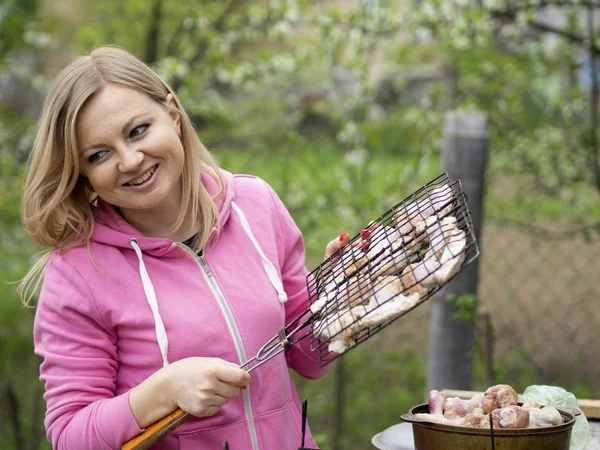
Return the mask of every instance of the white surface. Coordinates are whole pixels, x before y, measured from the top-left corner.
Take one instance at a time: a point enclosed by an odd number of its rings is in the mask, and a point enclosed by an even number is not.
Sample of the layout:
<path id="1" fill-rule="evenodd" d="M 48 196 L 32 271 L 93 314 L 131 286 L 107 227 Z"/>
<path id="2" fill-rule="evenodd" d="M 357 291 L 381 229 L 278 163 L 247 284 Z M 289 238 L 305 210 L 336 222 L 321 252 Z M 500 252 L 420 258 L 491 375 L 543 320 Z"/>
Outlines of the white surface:
<path id="1" fill-rule="evenodd" d="M 372 444 L 377 448 L 381 450 L 414 450 L 414 441 L 412 427 L 412 423 L 401 423 L 392 426 L 372 437 Z"/>

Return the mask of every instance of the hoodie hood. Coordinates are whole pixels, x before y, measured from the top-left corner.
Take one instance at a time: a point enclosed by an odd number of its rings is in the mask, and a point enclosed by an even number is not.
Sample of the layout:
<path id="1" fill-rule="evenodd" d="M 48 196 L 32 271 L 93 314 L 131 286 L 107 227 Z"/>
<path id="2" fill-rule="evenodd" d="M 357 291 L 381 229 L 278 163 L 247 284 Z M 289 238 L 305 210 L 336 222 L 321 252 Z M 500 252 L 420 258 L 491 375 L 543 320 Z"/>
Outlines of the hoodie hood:
<path id="1" fill-rule="evenodd" d="M 95 213 L 96 222 L 91 241 L 135 251 L 139 262 L 139 273 L 146 298 L 154 318 L 157 341 L 159 345 L 164 365 L 168 365 L 168 349 L 169 341 L 159 308 L 159 302 L 150 275 L 147 270 L 143 254 L 151 256 L 160 256 L 168 252 L 173 246 L 173 242 L 167 239 L 146 237 L 119 215 L 113 206 L 99 200 Z M 219 171 L 224 183 L 224 192 L 215 200 L 219 215 L 221 228 L 225 225 L 233 211 L 238 218 L 245 233 L 251 241 L 260 257 L 267 276 L 278 294 L 279 300 L 284 304 L 287 300 L 287 295 L 284 290 L 282 280 L 276 268 L 266 256 L 257 241 L 243 212 L 234 202 L 234 178 L 231 173 L 224 171 Z M 201 179 L 205 188 L 213 198 L 218 193 L 218 182 L 207 172 L 201 172 Z"/>
<path id="2" fill-rule="evenodd" d="M 94 211 L 95 223 L 91 241 L 112 246 L 131 249 L 129 242 L 130 238 L 136 238 L 141 250 L 149 254 L 160 255 L 168 251 L 174 243 L 169 239 L 148 237 L 144 235 L 130 224 L 117 212 L 113 206 L 99 199 Z M 231 203 L 235 196 L 234 178 L 230 172 L 223 170 L 218 170 L 223 183 L 223 192 L 215 201 L 219 214 L 221 228 L 225 225 L 231 215 Z M 204 187 L 213 198 L 218 192 L 218 183 L 213 176 L 206 171 L 201 171 L 201 180 Z"/>

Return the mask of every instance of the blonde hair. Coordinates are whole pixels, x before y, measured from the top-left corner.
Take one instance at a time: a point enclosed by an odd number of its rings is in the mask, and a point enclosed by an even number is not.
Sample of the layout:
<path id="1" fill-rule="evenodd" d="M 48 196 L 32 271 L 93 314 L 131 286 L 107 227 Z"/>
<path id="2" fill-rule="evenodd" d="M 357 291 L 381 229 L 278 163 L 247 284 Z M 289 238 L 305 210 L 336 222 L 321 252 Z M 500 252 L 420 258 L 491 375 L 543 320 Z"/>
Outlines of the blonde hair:
<path id="1" fill-rule="evenodd" d="M 218 164 L 200 141 L 188 117 L 173 90 L 145 64 L 126 51 L 116 47 L 104 46 L 94 50 L 87 56 L 80 57 L 63 69 L 54 82 L 44 102 L 36 137 L 29 159 L 21 208 L 22 225 L 35 241 L 48 249 L 31 268 L 20 284 L 18 290 L 24 303 L 28 305 L 41 283 L 46 265 L 52 252 L 63 251 L 81 244 L 89 241 L 93 232 L 94 220 L 92 205 L 96 197 L 86 181 L 80 176 L 76 135 L 76 124 L 80 110 L 91 97 L 109 83 L 119 83 L 133 88 L 148 95 L 167 107 L 167 95 L 172 93 L 175 107 L 181 117 L 181 135 L 185 157 L 182 179 L 182 201 L 172 231 L 179 229 L 190 212 L 194 223 L 200 224 L 194 246 L 197 251 L 205 247 L 213 230 L 220 228 L 218 211 L 214 200 L 204 187 L 199 175 L 202 170 L 207 171 L 218 182 L 219 190 L 215 198 L 223 193 L 223 181 L 218 170 Z"/>

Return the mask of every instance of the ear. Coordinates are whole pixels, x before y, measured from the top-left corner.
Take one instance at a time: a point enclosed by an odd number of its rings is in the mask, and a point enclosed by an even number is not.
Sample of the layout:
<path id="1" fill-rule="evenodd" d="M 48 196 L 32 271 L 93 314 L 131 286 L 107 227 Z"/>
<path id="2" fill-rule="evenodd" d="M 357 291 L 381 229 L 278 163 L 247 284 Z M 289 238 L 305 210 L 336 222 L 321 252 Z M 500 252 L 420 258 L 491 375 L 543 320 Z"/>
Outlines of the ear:
<path id="1" fill-rule="evenodd" d="M 171 117 L 176 128 L 178 134 L 181 134 L 181 116 L 177 107 L 174 100 L 174 96 L 170 93 L 166 96 L 166 102 L 169 109 L 169 114 Z"/>

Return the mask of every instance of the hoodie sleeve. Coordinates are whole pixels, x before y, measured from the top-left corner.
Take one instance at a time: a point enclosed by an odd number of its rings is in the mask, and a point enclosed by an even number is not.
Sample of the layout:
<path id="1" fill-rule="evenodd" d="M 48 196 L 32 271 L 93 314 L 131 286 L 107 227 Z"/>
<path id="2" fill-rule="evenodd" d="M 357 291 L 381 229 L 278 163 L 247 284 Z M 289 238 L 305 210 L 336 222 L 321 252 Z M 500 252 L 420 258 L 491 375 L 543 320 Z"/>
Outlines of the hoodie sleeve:
<path id="1" fill-rule="evenodd" d="M 109 449 L 120 448 L 122 443 L 143 431 L 139 428 L 129 406 L 129 391 L 115 397 L 115 383 L 118 366 L 116 347 L 116 336 L 113 330 L 104 323 L 98 313 L 89 287 L 77 270 L 61 256 L 54 254 L 46 270 L 34 324 L 34 336 L 35 352 L 43 358 L 40 370 L 40 378 L 45 384 L 44 398 L 47 404 L 45 423 L 48 438 L 54 449 Z"/>
<path id="2" fill-rule="evenodd" d="M 281 270 L 283 285 L 288 297 L 285 307 L 286 315 L 286 324 L 295 319 L 309 308 L 309 303 L 306 279 L 309 273 L 305 266 L 305 252 L 302 234 L 288 211 L 273 189 L 269 185 L 269 191 L 274 204 L 280 231 L 276 241 L 282 257 Z M 332 365 L 320 367 L 318 351 L 310 351 L 310 338 L 306 337 L 286 351 L 286 358 L 289 366 L 301 376 L 308 379 L 314 379 L 322 377 Z"/>

